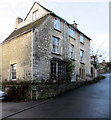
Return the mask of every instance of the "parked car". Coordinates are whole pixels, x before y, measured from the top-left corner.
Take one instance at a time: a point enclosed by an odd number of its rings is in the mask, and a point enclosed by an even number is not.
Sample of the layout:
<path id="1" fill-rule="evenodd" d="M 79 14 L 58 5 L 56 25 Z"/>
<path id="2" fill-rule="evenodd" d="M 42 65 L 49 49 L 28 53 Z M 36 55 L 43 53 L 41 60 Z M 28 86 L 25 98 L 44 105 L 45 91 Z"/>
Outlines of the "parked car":
<path id="1" fill-rule="evenodd" d="M 5 99 L 6 93 L 0 90 L 0 100 Z"/>

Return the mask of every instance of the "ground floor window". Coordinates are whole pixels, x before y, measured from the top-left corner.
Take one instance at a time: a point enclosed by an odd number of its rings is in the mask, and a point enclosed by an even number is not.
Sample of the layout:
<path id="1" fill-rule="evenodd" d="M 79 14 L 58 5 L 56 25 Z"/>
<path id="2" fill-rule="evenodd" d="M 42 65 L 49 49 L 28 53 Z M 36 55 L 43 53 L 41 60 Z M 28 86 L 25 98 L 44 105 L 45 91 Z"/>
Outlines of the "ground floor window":
<path id="1" fill-rule="evenodd" d="M 14 80 L 16 79 L 16 64 L 11 64 L 11 79 Z"/>
<path id="2" fill-rule="evenodd" d="M 79 70 L 79 74 L 80 78 L 85 79 L 85 69 L 80 68 Z"/>
<path id="3" fill-rule="evenodd" d="M 66 68 L 65 67 L 65 63 L 61 60 L 51 60 L 51 78 L 58 79 L 60 79 L 65 78 Z"/>

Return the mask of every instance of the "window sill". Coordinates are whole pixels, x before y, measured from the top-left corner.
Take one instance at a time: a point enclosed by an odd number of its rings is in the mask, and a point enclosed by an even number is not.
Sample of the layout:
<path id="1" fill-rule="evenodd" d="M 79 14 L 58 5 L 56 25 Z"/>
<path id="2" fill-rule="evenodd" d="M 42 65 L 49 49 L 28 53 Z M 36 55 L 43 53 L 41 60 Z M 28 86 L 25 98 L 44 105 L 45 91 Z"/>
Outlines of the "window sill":
<path id="1" fill-rule="evenodd" d="M 69 35 L 69 37 L 75 40 L 77 40 L 75 38 Z"/>
<path id="2" fill-rule="evenodd" d="M 69 60 L 76 61 L 74 58 L 69 58 L 71 59 Z"/>
<path id="3" fill-rule="evenodd" d="M 85 44 L 83 42 L 79 42 L 83 45 Z"/>
<path id="4" fill-rule="evenodd" d="M 59 32 L 61 32 L 61 30 L 56 28 L 53 29 Z"/>
<path id="5" fill-rule="evenodd" d="M 79 62 L 84 65 L 86 64 L 83 62 Z"/>
<path id="6" fill-rule="evenodd" d="M 56 53 L 52 52 L 52 54 L 60 56 L 62 55 L 60 53 Z"/>
<path id="7" fill-rule="evenodd" d="M 18 79 L 11 79 L 11 81 L 16 81 Z"/>

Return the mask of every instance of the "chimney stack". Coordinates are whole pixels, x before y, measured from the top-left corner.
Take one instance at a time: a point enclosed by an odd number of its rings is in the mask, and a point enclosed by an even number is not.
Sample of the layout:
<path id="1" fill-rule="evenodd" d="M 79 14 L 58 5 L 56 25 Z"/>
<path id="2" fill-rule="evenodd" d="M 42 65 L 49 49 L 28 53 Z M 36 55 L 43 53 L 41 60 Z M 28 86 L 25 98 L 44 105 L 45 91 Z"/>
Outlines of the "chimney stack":
<path id="1" fill-rule="evenodd" d="M 76 29 L 77 27 L 77 22 L 76 24 L 75 20 L 73 24 Z"/>
<path id="2" fill-rule="evenodd" d="M 22 18 L 18 17 L 16 19 L 16 23 L 15 28 L 17 28 L 18 24 L 19 24 L 24 20 Z"/>

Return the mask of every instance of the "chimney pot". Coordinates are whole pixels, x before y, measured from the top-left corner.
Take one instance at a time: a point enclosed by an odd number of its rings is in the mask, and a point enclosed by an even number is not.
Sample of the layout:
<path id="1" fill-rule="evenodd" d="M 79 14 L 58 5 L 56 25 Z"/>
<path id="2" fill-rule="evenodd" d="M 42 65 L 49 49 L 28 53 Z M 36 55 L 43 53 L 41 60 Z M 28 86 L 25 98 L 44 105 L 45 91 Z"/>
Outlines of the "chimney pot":
<path id="1" fill-rule="evenodd" d="M 73 24 L 75 28 L 77 28 L 77 24 L 74 20 L 73 22 L 75 22 Z"/>

